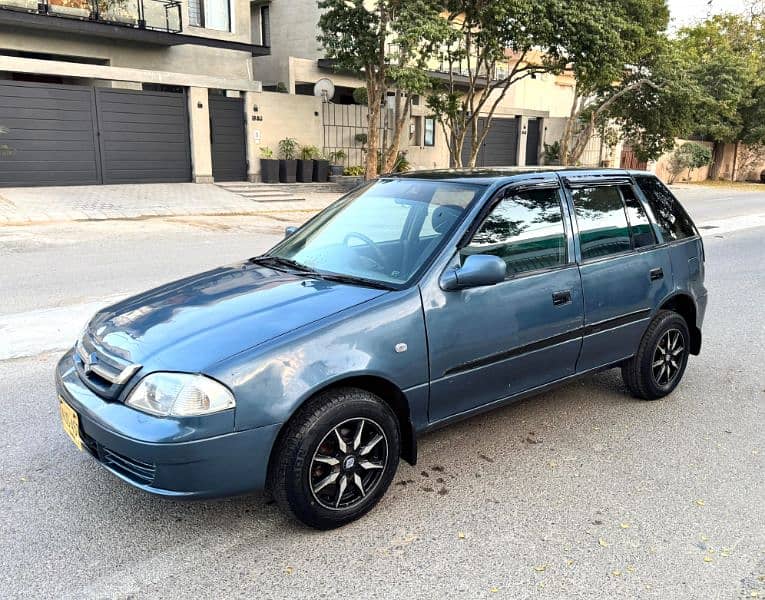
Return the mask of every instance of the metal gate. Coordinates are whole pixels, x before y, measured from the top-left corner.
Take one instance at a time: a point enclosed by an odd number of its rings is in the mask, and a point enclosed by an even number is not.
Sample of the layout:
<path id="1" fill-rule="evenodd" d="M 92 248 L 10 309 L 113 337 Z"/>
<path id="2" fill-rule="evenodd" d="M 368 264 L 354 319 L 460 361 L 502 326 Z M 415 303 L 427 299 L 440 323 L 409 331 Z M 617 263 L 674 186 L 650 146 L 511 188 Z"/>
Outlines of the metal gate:
<path id="1" fill-rule="evenodd" d="M 187 182 L 191 180 L 191 166 L 186 94 L 95 88 L 102 173 L 102 182 L 106 184 L 164 182 Z"/>
<path id="2" fill-rule="evenodd" d="M 212 167 L 214 181 L 244 181 L 247 177 L 246 142 L 244 102 L 243 98 L 232 98 L 212 94 L 209 98 L 210 120 L 210 129 L 212 152 Z"/>
<path id="3" fill-rule="evenodd" d="M 101 182 L 94 94 L 91 88 L 71 86 L 50 86 L 20 82 L 1 82 L 0 87 L 0 174 L 0 186 L 58 185 L 63 184 L 95 184 Z"/>
<path id="4" fill-rule="evenodd" d="M 326 103 L 322 103 L 322 119 L 324 139 L 324 152 L 328 154 L 333 152 L 340 151 L 345 152 L 346 158 L 342 161 L 346 166 L 355 165 L 363 165 L 365 161 L 368 111 L 367 107 L 363 105 L 348 105 Z M 392 131 L 386 130 L 386 113 L 393 112 L 383 108 L 378 125 L 379 133 L 379 148 L 381 151 L 388 135 L 392 135 Z M 392 122 L 389 118 L 387 122 Z"/>
<path id="5" fill-rule="evenodd" d="M 19 82 L 2 82 L 0 89 L 0 186 L 64 185 L 110 183 L 133 183 L 191 181 L 191 166 L 186 95 L 181 94 Z"/>
<path id="6" fill-rule="evenodd" d="M 518 125 L 519 119 L 493 118 L 489 130 L 478 153 L 475 167 L 500 166 L 512 166 L 517 164 L 517 153 L 519 129 Z M 462 164 L 466 166 L 472 149 L 471 134 L 468 130 L 462 150 Z M 479 132 L 484 127 L 486 119 L 479 117 L 478 122 Z"/>

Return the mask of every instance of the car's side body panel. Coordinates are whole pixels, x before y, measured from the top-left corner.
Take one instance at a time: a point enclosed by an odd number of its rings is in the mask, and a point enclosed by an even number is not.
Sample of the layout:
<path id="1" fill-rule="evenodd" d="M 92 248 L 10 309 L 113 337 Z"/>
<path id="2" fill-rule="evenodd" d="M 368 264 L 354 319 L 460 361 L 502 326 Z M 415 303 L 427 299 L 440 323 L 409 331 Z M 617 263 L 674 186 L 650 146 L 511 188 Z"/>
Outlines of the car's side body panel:
<path id="1" fill-rule="evenodd" d="M 320 390 L 344 379 L 367 376 L 380 378 L 391 383 L 403 391 L 428 383 L 427 348 L 419 290 L 413 287 L 405 290 L 389 292 L 358 306 L 287 334 L 268 344 L 229 358 L 208 369 L 207 373 L 230 387 L 237 398 L 249 399 L 237 406 L 236 429 L 240 430 L 285 422 L 305 400 Z M 419 408 L 413 405 L 409 411 L 415 415 Z"/>

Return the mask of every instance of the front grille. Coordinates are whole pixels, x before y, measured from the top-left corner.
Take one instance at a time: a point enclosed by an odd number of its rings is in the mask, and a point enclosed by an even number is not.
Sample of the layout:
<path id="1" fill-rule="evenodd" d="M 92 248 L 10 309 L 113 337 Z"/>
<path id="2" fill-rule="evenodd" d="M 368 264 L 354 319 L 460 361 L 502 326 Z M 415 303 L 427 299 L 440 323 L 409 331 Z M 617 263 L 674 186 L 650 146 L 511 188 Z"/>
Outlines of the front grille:
<path id="1" fill-rule="evenodd" d="M 114 451 L 97 442 L 81 430 L 80 433 L 83 442 L 94 457 L 106 466 L 123 475 L 136 483 L 143 485 L 151 485 L 154 480 L 156 472 L 156 466 L 152 463 L 145 462 L 125 456 Z"/>
<path id="2" fill-rule="evenodd" d="M 83 382 L 94 392 L 105 399 L 116 399 L 125 383 L 140 369 L 141 365 L 130 363 L 106 353 L 95 345 L 87 333 L 77 342 L 74 355 L 75 368 Z"/>

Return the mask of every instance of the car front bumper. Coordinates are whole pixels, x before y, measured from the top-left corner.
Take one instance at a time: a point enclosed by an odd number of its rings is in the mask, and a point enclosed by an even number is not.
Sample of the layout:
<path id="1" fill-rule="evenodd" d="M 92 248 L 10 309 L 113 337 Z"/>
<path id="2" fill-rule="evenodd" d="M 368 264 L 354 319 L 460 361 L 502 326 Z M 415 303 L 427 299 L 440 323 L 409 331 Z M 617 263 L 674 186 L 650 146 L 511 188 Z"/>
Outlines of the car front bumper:
<path id="1" fill-rule="evenodd" d="M 270 453 L 281 424 L 276 424 L 247 430 L 213 434 L 207 438 L 199 425 L 205 418 L 192 419 L 185 427 L 175 427 L 172 435 L 168 436 L 168 420 L 142 413 L 117 402 L 108 402 L 95 394 L 83 384 L 76 372 L 70 351 L 60 361 L 56 370 L 56 386 L 59 397 L 75 410 L 79 418 L 79 429 L 84 448 L 105 468 L 126 482 L 145 491 L 162 496 L 185 498 L 204 498 L 226 496 L 264 489 Z"/>

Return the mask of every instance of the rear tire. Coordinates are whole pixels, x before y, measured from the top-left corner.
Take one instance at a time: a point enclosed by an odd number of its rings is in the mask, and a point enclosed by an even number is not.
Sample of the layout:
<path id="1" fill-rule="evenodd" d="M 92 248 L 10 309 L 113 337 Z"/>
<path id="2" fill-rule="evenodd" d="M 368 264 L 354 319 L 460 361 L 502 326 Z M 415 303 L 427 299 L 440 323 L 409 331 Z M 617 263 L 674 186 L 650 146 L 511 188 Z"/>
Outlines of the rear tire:
<path id="1" fill-rule="evenodd" d="M 664 397 L 673 391 L 683 377 L 687 364 L 690 346 L 690 336 L 688 326 L 684 318 L 674 311 L 660 310 L 650 323 L 641 341 L 636 355 L 622 365 L 622 375 L 624 382 L 633 396 L 646 400 L 654 400 Z"/>
<path id="2" fill-rule="evenodd" d="M 388 405 L 375 395 L 357 388 L 339 388 L 322 392 L 305 404 L 288 423 L 276 446 L 270 467 L 268 487 L 275 501 L 284 512 L 311 527 L 324 530 L 339 527 L 359 518 L 374 507 L 389 487 L 397 469 L 401 446 L 398 420 Z"/>

